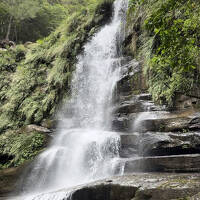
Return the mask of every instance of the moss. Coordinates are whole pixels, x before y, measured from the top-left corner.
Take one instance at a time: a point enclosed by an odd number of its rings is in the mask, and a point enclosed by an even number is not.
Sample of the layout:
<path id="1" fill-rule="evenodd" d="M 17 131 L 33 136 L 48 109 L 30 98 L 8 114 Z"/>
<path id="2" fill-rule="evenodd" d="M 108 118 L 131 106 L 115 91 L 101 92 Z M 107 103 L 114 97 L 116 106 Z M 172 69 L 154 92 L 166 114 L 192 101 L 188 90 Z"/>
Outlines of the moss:
<path id="1" fill-rule="evenodd" d="M 0 169 L 10 167 L 16 167 L 28 160 L 31 160 L 44 148 L 46 141 L 45 135 L 38 132 L 36 132 L 26 133 L 21 130 L 17 132 L 11 131 L 7 132 L 7 133 L 0 136 L 0 159 L 1 157 L 0 165 Z"/>

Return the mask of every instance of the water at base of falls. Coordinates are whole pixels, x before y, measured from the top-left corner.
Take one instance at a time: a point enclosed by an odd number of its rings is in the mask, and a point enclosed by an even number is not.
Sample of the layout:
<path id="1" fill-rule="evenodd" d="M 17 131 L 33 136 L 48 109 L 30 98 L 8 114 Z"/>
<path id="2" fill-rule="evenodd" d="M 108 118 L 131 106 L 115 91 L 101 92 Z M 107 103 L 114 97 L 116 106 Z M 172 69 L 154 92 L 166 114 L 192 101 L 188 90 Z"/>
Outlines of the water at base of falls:
<path id="1" fill-rule="evenodd" d="M 120 168 L 118 160 L 119 154 L 120 139 L 118 134 L 111 131 L 111 119 L 113 96 L 117 81 L 120 79 L 121 61 L 120 63 L 121 52 L 120 48 L 123 40 L 126 11 L 128 4 L 128 0 L 116 0 L 114 3 L 114 14 L 110 24 L 105 25 L 92 39 L 92 40 L 85 45 L 83 54 L 78 57 L 78 62 L 72 83 L 72 97 L 69 103 L 63 108 L 62 121 L 58 128 L 58 133 L 55 138 L 50 147 L 37 158 L 30 172 L 29 176 L 25 179 L 24 190 L 24 197 L 21 199 L 33 200 L 62 199 L 64 194 L 66 198 L 66 192 L 51 193 L 45 194 L 45 192 L 54 191 L 64 188 L 70 188 L 74 186 L 111 176 L 117 174 L 123 173 L 123 168 Z"/>

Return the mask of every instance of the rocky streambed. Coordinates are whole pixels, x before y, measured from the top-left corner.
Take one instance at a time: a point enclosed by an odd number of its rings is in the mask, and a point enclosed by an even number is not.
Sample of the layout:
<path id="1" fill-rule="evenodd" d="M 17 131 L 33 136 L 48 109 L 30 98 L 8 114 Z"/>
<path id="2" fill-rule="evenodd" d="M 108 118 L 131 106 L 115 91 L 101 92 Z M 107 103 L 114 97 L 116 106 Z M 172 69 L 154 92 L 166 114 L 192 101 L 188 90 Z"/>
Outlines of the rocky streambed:
<path id="1" fill-rule="evenodd" d="M 200 174 L 186 174 L 150 173 L 137 173 L 121 176 L 115 177 L 108 179 L 91 183 L 86 185 L 82 185 L 72 188 L 68 189 L 64 189 L 54 192 L 39 195 L 35 199 L 62 200 L 113 200 L 170 200 L 196 200 L 200 199 Z M 7 199 L 14 200 L 21 200 L 21 198 L 15 197 L 11 197 Z"/>

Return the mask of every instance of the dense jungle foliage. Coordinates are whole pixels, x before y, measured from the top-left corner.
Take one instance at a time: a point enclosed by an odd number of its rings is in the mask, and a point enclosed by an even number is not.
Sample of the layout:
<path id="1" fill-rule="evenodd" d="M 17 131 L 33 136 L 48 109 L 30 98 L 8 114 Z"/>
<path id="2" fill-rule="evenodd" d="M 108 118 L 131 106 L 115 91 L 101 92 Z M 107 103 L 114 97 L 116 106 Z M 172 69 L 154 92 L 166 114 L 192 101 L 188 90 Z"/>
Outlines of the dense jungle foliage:
<path id="1" fill-rule="evenodd" d="M 154 99 L 163 103 L 173 104 L 174 97 L 178 94 L 184 94 L 190 96 L 200 98 L 199 85 L 200 81 L 199 77 L 200 73 L 200 50 L 199 46 L 200 40 L 200 6 L 199 1 L 187 0 L 130 0 L 130 4 L 128 16 L 128 27 L 133 27 L 134 31 L 134 35 L 131 48 L 133 53 L 139 60 L 143 60 L 146 67 L 145 71 L 148 78 L 149 89 L 152 94 Z"/>

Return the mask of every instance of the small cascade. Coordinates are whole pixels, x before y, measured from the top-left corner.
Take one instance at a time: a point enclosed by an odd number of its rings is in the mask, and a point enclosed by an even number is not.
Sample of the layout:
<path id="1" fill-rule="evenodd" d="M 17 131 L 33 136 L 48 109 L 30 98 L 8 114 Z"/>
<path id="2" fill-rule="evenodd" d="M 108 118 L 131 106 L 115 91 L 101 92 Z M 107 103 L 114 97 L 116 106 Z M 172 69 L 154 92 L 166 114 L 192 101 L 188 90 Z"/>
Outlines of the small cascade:
<path id="1" fill-rule="evenodd" d="M 58 132 L 50 147 L 37 158 L 27 178 L 25 178 L 23 189 L 24 191 L 24 199 L 31 200 L 60 200 L 65 196 L 71 197 L 66 192 L 50 193 L 48 191 L 55 191 L 63 188 L 67 188 L 112 176 L 116 174 L 122 174 L 124 169 L 124 164 L 119 165 L 119 158 L 120 136 L 116 132 L 112 132 L 112 111 L 113 95 L 117 82 L 120 78 L 121 74 L 121 47 L 124 36 L 125 17 L 128 4 L 128 0 L 116 0 L 114 3 L 114 14 L 110 24 L 105 25 L 84 47 L 84 52 L 78 58 L 78 63 L 73 77 L 72 86 L 72 96 L 70 102 L 63 107 L 63 111 L 61 112 L 62 120 L 58 128 Z"/>

